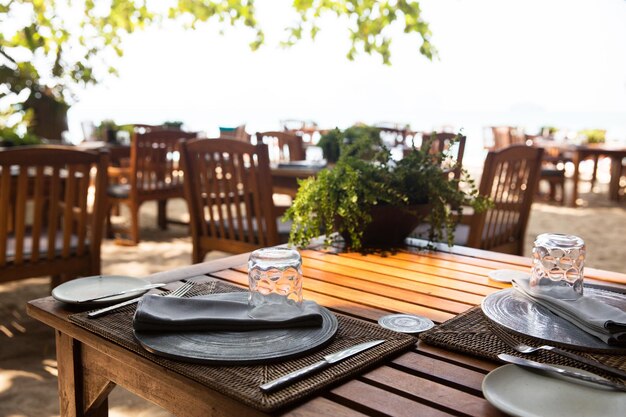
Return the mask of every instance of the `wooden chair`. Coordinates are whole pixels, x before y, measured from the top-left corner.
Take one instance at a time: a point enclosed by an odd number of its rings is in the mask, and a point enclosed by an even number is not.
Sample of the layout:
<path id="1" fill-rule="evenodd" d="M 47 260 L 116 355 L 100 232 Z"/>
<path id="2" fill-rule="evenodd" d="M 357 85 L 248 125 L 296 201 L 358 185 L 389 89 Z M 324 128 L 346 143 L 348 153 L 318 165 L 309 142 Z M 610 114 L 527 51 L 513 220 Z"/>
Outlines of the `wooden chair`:
<path id="1" fill-rule="evenodd" d="M 280 122 L 284 131 L 301 137 L 303 142 L 307 145 L 312 145 L 318 141 L 320 137 L 328 131 L 327 129 L 320 129 L 316 122 L 309 120 L 284 120 Z"/>
<path id="2" fill-rule="evenodd" d="M 67 280 L 82 276 L 99 275 L 101 270 L 100 249 L 103 229 L 107 178 L 108 154 L 104 151 L 84 151 L 65 146 L 29 146 L 0 151 L 0 282 L 40 276 L 52 276 L 53 287 Z"/>
<path id="3" fill-rule="evenodd" d="M 257 144 L 263 143 L 278 150 L 277 155 L 278 161 L 287 161 L 306 160 L 306 154 L 303 142 L 302 137 L 290 132 L 278 131 L 267 131 L 265 132 L 257 132 L 256 135 Z M 288 150 L 288 158 L 285 152 L 286 147 Z"/>
<path id="4" fill-rule="evenodd" d="M 543 149 L 522 145 L 514 145 L 498 151 L 490 151 L 487 156 L 478 192 L 493 199 L 494 207 L 483 213 L 476 213 L 464 219 L 462 224 L 458 226 L 455 232 L 455 244 L 493 251 L 522 255 L 524 251 L 524 238 L 531 207 L 538 183 L 543 153 Z"/>
<path id="5" fill-rule="evenodd" d="M 540 181 L 544 181 L 548 183 L 549 190 L 547 199 L 552 201 L 558 201 L 563 204 L 565 197 L 565 172 L 563 168 L 557 168 L 562 158 L 549 151 L 544 153 L 540 175 Z M 494 147 L 490 150 L 499 150 L 504 149 L 513 145 L 532 143 L 533 137 L 525 134 L 518 128 L 503 126 L 498 127 L 492 127 L 494 142 Z M 561 198 L 557 200 L 557 191 Z"/>
<path id="6" fill-rule="evenodd" d="M 111 223 L 111 208 L 117 204 L 125 204 L 130 209 L 130 227 L 119 232 L 128 235 L 117 240 L 122 244 L 138 244 L 140 240 L 139 231 L 139 211 L 141 204 L 147 201 L 156 201 L 158 206 L 158 226 L 165 231 L 168 221 L 166 213 L 167 200 L 174 198 L 184 198 L 184 193 L 182 172 L 179 165 L 179 156 L 178 143 L 180 139 L 188 139 L 195 138 L 198 134 L 184 131 L 171 130 L 147 130 L 143 133 L 134 133 L 131 143 L 130 164 L 127 173 L 128 181 L 124 183 L 112 184 L 108 187 L 109 207 L 107 218 L 107 235 L 113 236 L 113 229 Z"/>
<path id="7" fill-rule="evenodd" d="M 190 221 L 193 246 L 192 257 L 193 263 L 202 262 L 206 254 L 213 249 L 233 253 L 240 253 L 285 242 L 290 228 L 289 224 L 276 221 L 276 213 L 272 198 L 272 184 L 267 146 L 263 144 L 255 145 L 220 139 L 198 139 L 181 143 L 182 164 L 185 175 L 185 192 L 190 214 Z"/>
<path id="8" fill-rule="evenodd" d="M 418 132 L 410 130 L 408 126 L 401 126 L 396 124 L 390 125 L 380 124 L 375 126 L 380 132 L 380 136 L 383 142 L 388 146 L 403 146 L 406 148 L 412 147 L 416 138 L 417 138 Z"/>

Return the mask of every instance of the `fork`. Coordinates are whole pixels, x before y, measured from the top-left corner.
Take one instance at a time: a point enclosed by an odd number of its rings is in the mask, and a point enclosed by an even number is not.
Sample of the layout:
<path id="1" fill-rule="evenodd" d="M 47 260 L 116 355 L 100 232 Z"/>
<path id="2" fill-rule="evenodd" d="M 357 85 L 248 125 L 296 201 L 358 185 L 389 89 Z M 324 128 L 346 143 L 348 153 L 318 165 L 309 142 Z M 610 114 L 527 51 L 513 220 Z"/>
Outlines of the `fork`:
<path id="1" fill-rule="evenodd" d="M 131 299 L 114 305 L 95 310 L 87 314 L 88 318 L 93 318 L 98 317 L 106 313 L 117 309 L 122 307 L 136 303 L 144 296 L 142 296 Z M 196 283 L 189 281 L 186 282 L 175 290 L 161 295 L 168 297 L 180 297 L 187 293 Z"/>
<path id="2" fill-rule="evenodd" d="M 595 360 L 581 356 L 577 354 L 563 350 L 553 346 L 547 345 L 543 345 L 536 347 L 530 346 L 518 341 L 512 336 L 499 326 L 492 324 L 490 326 L 494 333 L 504 342 L 514 350 L 523 354 L 531 354 L 541 350 L 551 351 L 552 352 L 567 357 L 576 361 L 601 370 L 626 380 L 626 372 L 621 370 L 601 363 Z"/>

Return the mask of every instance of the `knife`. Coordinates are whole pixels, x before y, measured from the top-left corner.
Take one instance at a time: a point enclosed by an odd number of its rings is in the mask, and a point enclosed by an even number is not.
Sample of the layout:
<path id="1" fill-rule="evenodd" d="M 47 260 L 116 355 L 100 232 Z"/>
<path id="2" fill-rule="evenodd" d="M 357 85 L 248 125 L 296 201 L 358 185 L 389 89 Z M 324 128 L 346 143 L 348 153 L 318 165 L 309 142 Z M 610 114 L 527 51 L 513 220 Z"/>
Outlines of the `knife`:
<path id="1" fill-rule="evenodd" d="M 84 303 L 98 300 L 125 294 L 129 293 L 157 288 L 167 285 L 164 283 L 154 283 L 156 284 L 151 284 L 140 287 L 133 288 L 121 291 L 114 293 L 76 300 L 75 303 Z"/>
<path id="2" fill-rule="evenodd" d="M 324 359 L 313 364 L 290 373 L 261 385 L 260 386 L 261 391 L 268 393 L 272 392 L 305 376 L 316 371 L 320 370 L 340 361 L 385 342 L 385 340 L 374 340 L 376 341 L 365 342 L 343 350 L 324 356 Z"/>
<path id="3" fill-rule="evenodd" d="M 520 366 L 554 373 L 597 384 L 613 388 L 626 393 L 626 385 L 616 383 L 600 377 L 581 373 L 559 367 L 554 365 L 546 364 L 506 354 L 499 354 L 498 358 L 506 362 L 512 363 Z"/>

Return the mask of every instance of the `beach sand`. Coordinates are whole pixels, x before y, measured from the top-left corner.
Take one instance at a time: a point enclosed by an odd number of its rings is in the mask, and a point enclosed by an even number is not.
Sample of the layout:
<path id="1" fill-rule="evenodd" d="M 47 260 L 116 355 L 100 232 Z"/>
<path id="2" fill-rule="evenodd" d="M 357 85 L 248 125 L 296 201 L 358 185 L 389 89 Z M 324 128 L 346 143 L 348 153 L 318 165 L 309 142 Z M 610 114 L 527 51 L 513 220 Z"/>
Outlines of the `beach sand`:
<path id="1" fill-rule="evenodd" d="M 0 285 L 0 416 L 52 417 L 59 414 L 58 406 L 54 336 L 52 330 L 27 316 L 25 312 L 25 303 L 29 300 L 50 295 L 49 281 L 46 277 L 8 283 Z M 601 183 L 596 191 L 591 193 L 588 184 L 581 184 L 583 207 L 570 208 L 551 203 L 536 202 L 533 206 L 526 237 L 526 257 L 530 252 L 535 235 L 546 232 L 572 233 L 586 240 L 588 251 L 586 266 L 626 273 L 626 202 L 617 203 L 606 201 L 606 183 Z M 155 228 L 155 204 L 147 203 L 142 208 L 142 242 L 136 247 L 115 246 L 109 239 L 102 244 L 103 274 L 113 274 L 141 276 L 190 264 L 191 241 L 184 226 L 172 226 L 166 233 Z M 171 414 L 141 399 L 117 386 L 110 397 L 109 405 L 111 417 L 163 417 Z M 184 213 L 184 201 L 174 201 L 170 208 L 179 213 Z M 206 259 L 219 258 L 228 254 L 213 252 Z"/>

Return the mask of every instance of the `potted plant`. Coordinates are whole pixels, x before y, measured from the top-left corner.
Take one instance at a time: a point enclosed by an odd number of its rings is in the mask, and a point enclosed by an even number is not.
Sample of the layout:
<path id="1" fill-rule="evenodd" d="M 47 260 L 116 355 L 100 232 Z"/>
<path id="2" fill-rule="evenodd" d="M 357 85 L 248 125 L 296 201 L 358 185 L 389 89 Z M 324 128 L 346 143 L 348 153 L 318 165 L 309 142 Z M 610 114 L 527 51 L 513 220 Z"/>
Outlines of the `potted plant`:
<path id="1" fill-rule="evenodd" d="M 368 138 L 372 145 L 382 145 L 382 141 L 380 137 L 380 129 L 378 128 L 364 125 L 356 125 L 342 131 L 337 128 L 333 129 L 322 135 L 317 145 L 321 148 L 325 159 L 329 163 L 335 163 L 338 161 L 342 145 L 349 145 L 361 138 Z"/>
<path id="2" fill-rule="evenodd" d="M 285 218 L 293 222 L 289 242 L 298 246 L 305 246 L 319 236 L 324 235 L 324 243 L 330 246 L 339 235 L 343 237 L 348 249 L 359 250 L 365 247 L 388 247 L 400 244 L 420 222 L 425 221 L 431 224 L 428 240 L 432 242 L 445 241 L 452 246 L 454 230 L 464 206 L 470 206 L 477 211 L 485 210 L 489 204 L 488 199 L 478 195 L 478 191 L 465 170 L 459 179 L 448 179 L 443 162 L 450 157 L 446 151 L 438 154 L 429 153 L 432 139 L 427 139 L 421 147 L 415 147 L 399 161 L 394 161 L 389 150 L 381 142 L 379 136 L 371 135 L 369 128 L 364 128 L 359 135 L 340 143 L 340 155 L 334 167 L 320 172 L 317 176 L 301 181 L 299 189 L 291 207 L 286 211 Z M 461 180 L 468 187 L 463 191 L 459 186 Z"/>

